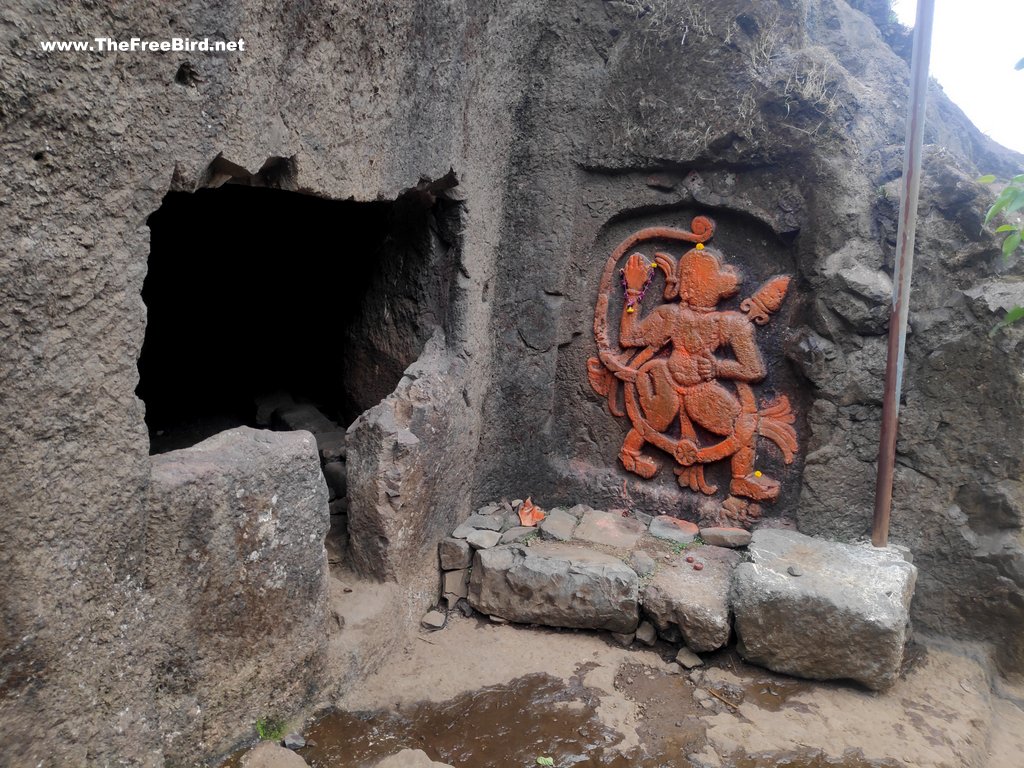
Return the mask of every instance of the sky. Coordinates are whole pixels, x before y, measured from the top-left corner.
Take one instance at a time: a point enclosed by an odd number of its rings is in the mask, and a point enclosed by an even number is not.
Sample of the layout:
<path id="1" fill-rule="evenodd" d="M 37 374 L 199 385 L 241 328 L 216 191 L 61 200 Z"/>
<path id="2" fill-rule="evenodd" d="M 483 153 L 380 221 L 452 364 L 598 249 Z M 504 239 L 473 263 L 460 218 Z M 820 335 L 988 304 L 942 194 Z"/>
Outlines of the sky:
<path id="1" fill-rule="evenodd" d="M 1024 0 L 936 0 L 930 73 L 942 86 L 946 93 L 982 131 L 1005 146 L 1024 153 L 1024 70 L 1016 71 L 1013 66 L 1024 57 Z M 913 27 L 917 4 L 917 0 L 893 0 L 893 9 L 903 24 Z"/>

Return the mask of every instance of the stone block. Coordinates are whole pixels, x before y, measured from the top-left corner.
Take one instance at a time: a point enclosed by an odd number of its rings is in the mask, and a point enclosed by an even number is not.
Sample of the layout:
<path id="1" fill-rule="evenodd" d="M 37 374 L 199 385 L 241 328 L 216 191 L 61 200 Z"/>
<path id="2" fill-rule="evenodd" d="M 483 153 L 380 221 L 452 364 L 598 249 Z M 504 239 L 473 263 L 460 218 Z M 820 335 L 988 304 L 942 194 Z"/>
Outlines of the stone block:
<path id="1" fill-rule="evenodd" d="M 740 559 L 739 553 L 725 548 L 701 546 L 687 552 L 704 568 L 697 570 L 680 555 L 662 565 L 642 591 L 641 600 L 645 613 L 649 615 L 663 637 L 668 638 L 674 635 L 673 628 L 677 628 L 688 647 L 699 652 L 712 651 L 725 645 L 728 641 L 731 629 L 729 596 L 732 573 Z"/>
<path id="2" fill-rule="evenodd" d="M 580 521 L 573 534 L 574 540 L 627 550 L 634 548 L 645 529 L 639 521 L 616 514 L 595 510 L 587 508 L 583 513 Z"/>
<path id="3" fill-rule="evenodd" d="M 443 570 L 452 570 L 468 568 L 472 561 L 472 549 L 466 540 L 453 538 L 447 538 L 438 543 L 440 563 Z"/>
<path id="4" fill-rule="evenodd" d="M 313 436 L 304 432 L 269 432 L 243 427 L 222 432 L 192 447 L 151 457 L 152 477 L 148 493 L 148 528 L 145 576 L 155 606 L 169 606 L 154 615 L 146 661 L 155 676 L 154 683 L 167 690 L 164 706 L 191 713 L 178 723 L 216 743 L 227 743 L 251 723 L 246 714 L 265 707 L 265 691 L 272 691 L 281 712 L 298 711 L 326 677 L 328 569 L 324 542 L 329 523 L 328 496 Z"/>
<path id="5" fill-rule="evenodd" d="M 537 623 L 549 626 L 602 629 L 620 633 L 632 633 L 638 626 L 638 577 L 620 559 L 604 553 L 566 544 L 542 542 L 529 547 L 514 545 L 478 551 L 475 557 L 470 585 L 469 603 L 480 612 L 522 623 Z"/>
<path id="6" fill-rule="evenodd" d="M 897 680 L 908 635 L 909 610 L 916 580 L 916 568 L 894 550 L 824 541 L 792 531 L 762 529 L 755 532 L 747 551 L 752 561 L 736 567 L 732 588 L 732 599 L 740 652 L 747 660 L 778 672 L 814 679 L 852 679 L 874 690 L 885 690 Z M 790 573 L 791 567 L 801 574 L 798 578 Z"/>
<path id="7" fill-rule="evenodd" d="M 468 597 L 469 569 L 462 569 L 445 572 L 443 576 L 443 592 L 446 597 L 451 596 L 457 598 L 455 599 Z"/>

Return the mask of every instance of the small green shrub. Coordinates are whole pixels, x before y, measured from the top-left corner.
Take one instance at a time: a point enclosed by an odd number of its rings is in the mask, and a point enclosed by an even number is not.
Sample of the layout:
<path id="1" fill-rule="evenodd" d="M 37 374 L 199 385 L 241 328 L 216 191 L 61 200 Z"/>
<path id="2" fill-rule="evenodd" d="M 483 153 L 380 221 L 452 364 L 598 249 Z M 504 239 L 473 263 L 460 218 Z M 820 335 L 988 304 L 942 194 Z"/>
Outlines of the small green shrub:
<path id="1" fill-rule="evenodd" d="M 255 723 L 255 727 L 258 737 L 261 741 L 280 741 L 284 737 L 287 725 L 282 719 L 274 717 L 259 718 Z"/>

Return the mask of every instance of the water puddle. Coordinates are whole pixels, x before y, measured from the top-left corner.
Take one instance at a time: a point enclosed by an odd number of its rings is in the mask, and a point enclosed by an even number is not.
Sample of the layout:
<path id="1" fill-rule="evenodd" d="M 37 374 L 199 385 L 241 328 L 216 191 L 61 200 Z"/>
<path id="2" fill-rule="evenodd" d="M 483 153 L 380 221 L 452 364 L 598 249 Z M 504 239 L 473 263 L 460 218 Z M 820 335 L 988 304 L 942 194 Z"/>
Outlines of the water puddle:
<path id="1" fill-rule="evenodd" d="M 687 768 L 693 764 L 686 756 L 702 752 L 707 746 L 704 717 L 725 711 L 739 715 L 739 705 L 746 703 L 773 711 L 788 707 L 806 709 L 796 697 L 813 685 L 746 666 L 733 652 L 725 651 L 707 658 L 710 664 L 693 675 L 674 674 L 640 663 L 624 663 L 615 679 L 615 688 L 637 705 L 637 731 L 645 750 L 625 755 L 616 748 L 622 737 L 599 721 L 597 693 L 582 683 L 589 665 L 583 665 L 569 682 L 544 674 L 526 675 L 507 684 L 474 691 L 441 703 L 422 702 L 385 710 L 365 712 L 330 711 L 303 733 L 313 745 L 297 751 L 312 768 L 366 768 L 403 749 L 422 749 L 432 760 L 462 768 L 532 768 L 540 757 L 550 758 L 556 768 Z M 721 758 L 724 768 L 896 768 L 899 763 L 870 761 L 853 752 L 836 759 L 814 751 L 759 755 L 752 753 Z M 240 754 L 235 754 L 222 768 L 237 767 Z M 724 682 L 716 671 L 728 671 L 731 682 Z"/>
<path id="2" fill-rule="evenodd" d="M 312 768 L 361 768 L 406 748 L 423 750 L 434 760 L 458 766 L 505 768 L 513 766 L 535 766 L 537 757 L 552 757 L 555 766 L 586 766 L 620 768 L 636 765 L 610 749 L 620 737 L 602 725 L 595 716 L 596 700 L 577 684 L 566 687 L 564 681 L 542 674 L 525 676 L 505 685 L 474 691 L 443 703 L 421 703 L 389 711 L 353 713 L 339 711 L 328 713 L 304 734 L 317 745 L 298 751 Z"/>

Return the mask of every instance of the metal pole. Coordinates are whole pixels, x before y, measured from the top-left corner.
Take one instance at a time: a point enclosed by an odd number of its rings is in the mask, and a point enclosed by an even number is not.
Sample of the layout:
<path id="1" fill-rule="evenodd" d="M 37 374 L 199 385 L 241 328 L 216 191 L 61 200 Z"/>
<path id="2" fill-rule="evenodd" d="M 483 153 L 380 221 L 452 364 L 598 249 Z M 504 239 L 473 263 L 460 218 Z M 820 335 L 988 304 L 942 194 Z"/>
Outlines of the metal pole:
<path id="1" fill-rule="evenodd" d="M 892 303 L 889 326 L 888 346 L 872 535 L 872 544 L 877 547 L 887 547 L 891 506 L 899 407 L 904 366 L 905 347 L 921 169 L 921 158 L 934 8 L 934 0 L 918 0 L 913 40 L 910 99 L 907 121 L 902 187 L 897 235 L 898 251 L 894 274 Z"/>

